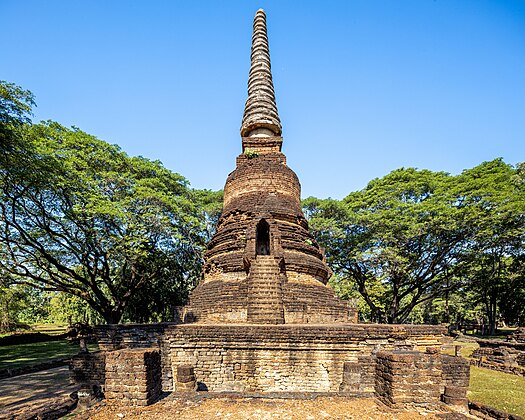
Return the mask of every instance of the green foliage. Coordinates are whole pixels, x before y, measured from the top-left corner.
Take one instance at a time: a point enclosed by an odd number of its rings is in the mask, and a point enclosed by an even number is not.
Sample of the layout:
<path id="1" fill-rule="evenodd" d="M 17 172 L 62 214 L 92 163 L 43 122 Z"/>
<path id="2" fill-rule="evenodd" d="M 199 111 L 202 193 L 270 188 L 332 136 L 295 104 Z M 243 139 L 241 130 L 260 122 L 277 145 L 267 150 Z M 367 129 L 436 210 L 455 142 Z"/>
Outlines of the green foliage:
<path id="1" fill-rule="evenodd" d="M 7 332 L 16 330 L 23 326 L 20 319 L 20 314 L 26 305 L 25 295 L 20 289 L 20 287 L 12 286 L 10 287 L 0 286 L 0 332 Z"/>
<path id="2" fill-rule="evenodd" d="M 45 294 L 29 286 L 15 283 L 10 275 L 3 270 L 0 270 L 0 332 L 4 332 L 15 331 L 29 328 L 29 324 L 40 322 L 47 319 L 48 313 L 47 307 L 48 299 L 46 299 Z"/>
<path id="3" fill-rule="evenodd" d="M 449 186 L 450 178 L 447 174 L 401 168 L 383 178 L 371 181 L 364 190 L 350 194 L 341 204 L 330 201 L 321 203 L 320 216 L 326 222 L 313 224 L 317 230 L 321 228 L 321 240 L 327 251 L 327 258 L 335 269 L 353 283 L 370 308 L 372 319 L 376 321 L 405 322 L 415 306 L 454 286 L 457 282 L 458 265 L 453 270 L 448 264 L 462 249 L 463 232 L 457 218 L 455 209 L 447 206 L 447 193 Z"/>
<path id="4" fill-rule="evenodd" d="M 15 84 L 0 80 L 0 125 L 20 125 L 30 123 L 31 121 L 29 117 L 32 112 L 32 107 L 35 106 L 34 95 L 29 90 L 25 90 Z"/>
<path id="5" fill-rule="evenodd" d="M 259 153 L 255 150 L 248 148 L 247 147 L 244 151 L 244 155 L 245 155 L 249 158 L 247 159 L 252 159 L 258 157 L 259 155 Z"/>
<path id="6" fill-rule="evenodd" d="M 130 320 L 158 319 L 168 316 L 164 306 L 180 303 L 199 277 L 201 254 L 205 236 L 202 232 L 202 218 L 193 195 L 183 177 L 168 170 L 158 162 L 139 157 L 129 157 L 116 146 L 110 145 L 77 129 L 68 129 L 54 122 L 23 127 L 22 138 L 25 151 L 22 158 L 13 154 L 10 162 L 1 166 L 0 216 L 2 251 L 0 266 L 15 279 L 38 288 L 68 293 L 86 302 L 108 322 L 119 322 L 125 312 Z M 154 283 L 165 285 L 165 295 L 146 296 L 156 303 L 152 308 L 135 299 L 147 289 L 155 293 Z"/>
<path id="7" fill-rule="evenodd" d="M 479 296 L 479 301 L 491 299 L 512 314 L 514 323 L 521 316 L 523 284 L 523 230 L 525 209 L 523 195 L 523 165 L 514 168 L 497 159 L 482 164 L 457 176 L 451 176 L 445 173 L 403 167 L 382 178 L 371 181 L 364 190 L 352 193 L 342 201 L 310 198 L 303 201 L 304 210 L 316 239 L 326 250 L 327 260 L 337 275 L 339 283 L 348 282 L 348 287 L 339 289 L 358 291 L 368 308 L 371 320 L 383 322 L 438 322 L 459 321 L 472 314 L 473 307 L 462 306 L 455 295 L 468 293 L 470 297 Z M 485 313 L 491 316 L 489 303 L 485 302 Z M 507 292 L 505 304 L 502 300 L 503 291 Z M 511 293 L 510 283 L 518 290 Z"/>
<path id="8" fill-rule="evenodd" d="M 525 253 L 524 245 L 525 237 L 525 194 L 520 179 L 520 172 L 499 159 L 489 162 L 485 162 L 475 168 L 465 171 L 458 177 L 457 194 L 463 206 L 469 208 L 469 223 L 476 228 L 476 236 L 470 245 L 469 260 L 469 269 L 464 275 L 469 281 L 475 302 L 483 306 L 489 328 L 488 334 L 495 334 L 498 318 L 498 307 L 502 309 L 507 322 L 516 323 L 524 322 L 523 313 L 523 297 L 525 293 L 525 267 L 524 263 Z"/>
<path id="9" fill-rule="evenodd" d="M 76 323 L 88 324 L 93 325 L 103 323 L 103 318 L 95 311 L 80 298 L 74 295 L 62 292 L 48 292 L 49 299 L 47 304 L 48 314 L 46 321 L 62 324 L 72 325 Z"/>
<path id="10" fill-rule="evenodd" d="M 197 203 L 199 209 L 200 209 L 203 220 L 204 220 L 206 241 L 207 242 L 211 239 L 215 232 L 215 229 L 223 208 L 223 202 L 224 194 L 222 190 L 217 191 L 205 190 L 193 190 Z"/>
<path id="11" fill-rule="evenodd" d="M 35 106 L 34 97 L 32 93 L 12 83 L 0 81 L 0 170 L 11 162 L 18 162 L 22 164 L 27 163 L 24 154 L 25 150 L 21 145 L 20 131 L 23 126 L 31 123 L 32 107 Z"/>
<path id="12" fill-rule="evenodd" d="M 478 320 L 482 311 L 478 305 L 473 304 L 471 293 L 467 293 L 462 290 L 457 290 L 453 293 L 446 293 L 442 296 L 434 298 L 415 306 L 407 319 L 407 322 L 417 324 L 436 324 L 445 322 L 455 324 L 461 324 L 467 321 Z"/>

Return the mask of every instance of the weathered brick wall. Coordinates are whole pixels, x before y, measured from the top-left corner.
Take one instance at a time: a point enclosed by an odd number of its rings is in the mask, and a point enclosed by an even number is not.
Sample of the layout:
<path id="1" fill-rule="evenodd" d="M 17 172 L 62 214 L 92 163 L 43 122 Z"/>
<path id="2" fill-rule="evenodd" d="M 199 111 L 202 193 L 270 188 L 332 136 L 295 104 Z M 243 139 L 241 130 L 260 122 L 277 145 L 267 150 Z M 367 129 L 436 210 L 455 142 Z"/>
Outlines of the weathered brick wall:
<path id="1" fill-rule="evenodd" d="M 477 360 L 472 362 L 478 366 L 523 376 L 525 376 L 525 343 L 522 343 L 514 341 L 510 342 L 501 340 L 488 340 L 480 339 L 476 341 L 481 346 L 473 352 L 472 357 Z"/>
<path id="2" fill-rule="evenodd" d="M 171 391 L 173 388 L 173 382 L 170 353 L 169 338 L 165 333 L 166 329 L 171 326 L 176 325 L 175 323 L 158 323 L 154 324 L 131 324 L 105 325 L 96 327 L 96 334 L 99 346 L 101 350 L 111 351 L 126 348 L 154 348 L 159 349 L 161 359 L 162 381 L 162 391 Z"/>
<path id="3" fill-rule="evenodd" d="M 358 356 L 358 364 L 360 365 L 361 371 L 359 387 L 360 391 L 366 394 L 373 394 L 375 391 L 375 387 L 376 365 L 377 359 L 375 353 L 370 355 L 362 355 Z"/>
<path id="4" fill-rule="evenodd" d="M 144 406 L 155 402 L 159 397 L 161 393 L 161 361 L 160 354 L 158 349 L 126 349 L 111 351 L 106 353 L 105 386 L 105 396 L 107 400 L 116 402 L 122 404 L 128 404 Z"/>
<path id="5" fill-rule="evenodd" d="M 508 339 L 506 340 L 521 343 L 525 344 L 525 327 L 520 327 L 506 338 Z"/>
<path id="6" fill-rule="evenodd" d="M 470 366 L 468 361 L 458 356 L 442 355 L 442 362 L 443 378 L 445 386 L 468 387 L 470 378 Z"/>
<path id="7" fill-rule="evenodd" d="M 266 326 L 230 325 L 207 325 L 189 324 L 174 327 L 166 332 L 170 336 L 172 365 L 174 372 L 180 364 L 194 366 L 197 381 L 201 389 L 212 391 L 267 392 L 289 391 L 336 392 L 342 389 L 345 362 L 364 363 L 361 375 L 364 383 L 354 391 L 359 394 L 371 393 L 373 360 L 367 357 L 381 349 L 402 349 L 411 350 L 428 345 L 439 345 L 447 328 L 436 326 L 380 325 L 270 325 Z M 351 388 L 354 384 L 347 380 L 345 386 Z"/>
<path id="8" fill-rule="evenodd" d="M 390 352 L 382 351 L 377 353 L 376 378 L 375 392 L 378 398 L 386 404 L 392 406 L 408 404 L 431 404 L 439 403 L 442 392 L 442 359 L 438 353 L 427 353 L 407 351 L 396 351 Z"/>
<path id="9" fill-rule="evenodd" d="M 86 353 L 80 353 L 71 357 L 69 368 L 70 370 L 70 377 L 73 383 L 80 385 L 98 385 L 103 386 L 105 381 L 105 352 L 99 351 L 100 352 Z"/>
<path id="10" fill-rule="evenodd" d="M 247 207 L 242 205 L 242 199 L 248 195 L 255 196 L 258 192 L 263 194 L 261 198 L 267 197 L 269 191 L 276 193 L 283 201 L 293 203 L 293 209 L 301 213 L 300 206 L 300 184 L 296 174 L 284 163 L 284 155 L 281 153 L 271 153 L 248 159 L 244 155 L 238 163 L 237 169 L 229 175 L 224 188 L 224 208 L 226 212 L 229 208 L 252 210 L 258 208 L 252 204 L 257 204 L 259 203 L 252 203 Z M 260 204 L 264 206 L 264 200 Z M 275 210 L 271 208 L 268 210 Z"/>
<path id="11" fill-rule="evenodd" d="M 461 405 L 466 406 L 468 402 L 467 395 L 470 379 L 470 365 L 468 361 L 458 356 L 442 355 L 442 374 L 444 386 L 444 392 L 442 398 L 443 402 L 453 405 Z"/>
<path id="12" fill-rule="evenodd" d="M 374 395 L 375 391 L 376 365 L 377 360 L 375 354 L 368 355 L 359 355 L 357 358 L 357 362 L 344 362 L 343 367 L 343 380 L 340 387 L 340 391 L 359 395 L 370 396 Z"/>

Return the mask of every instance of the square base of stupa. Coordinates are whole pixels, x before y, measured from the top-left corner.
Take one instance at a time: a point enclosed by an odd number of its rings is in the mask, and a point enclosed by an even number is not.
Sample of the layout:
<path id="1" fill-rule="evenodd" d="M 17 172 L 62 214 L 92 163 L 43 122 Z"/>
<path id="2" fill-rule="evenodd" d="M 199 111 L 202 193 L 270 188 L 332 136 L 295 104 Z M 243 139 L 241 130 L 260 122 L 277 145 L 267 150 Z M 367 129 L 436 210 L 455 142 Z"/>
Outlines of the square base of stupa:
<path id="1" fill-rule="evenodd" d="M 109 351 L 121 348 L 156 347 L 160 349 L 162 364 L 162 387 L 164 391 L 172 391 L 174 373 L 179 365 L 189 365 L 194 367 L 198 389 L 211 392 L 349 392 L 359 395 L 373 395 L 375 383 L 375 354 L 381 351 L 425 351 L 427 347 L 439 347 L 447 340 L 445 327 L 425 325 L 349 324 L 293 324 L 271 325 L 239 324 L 137 324 L 101 326 L 96 329 L 101 350 Z"/>

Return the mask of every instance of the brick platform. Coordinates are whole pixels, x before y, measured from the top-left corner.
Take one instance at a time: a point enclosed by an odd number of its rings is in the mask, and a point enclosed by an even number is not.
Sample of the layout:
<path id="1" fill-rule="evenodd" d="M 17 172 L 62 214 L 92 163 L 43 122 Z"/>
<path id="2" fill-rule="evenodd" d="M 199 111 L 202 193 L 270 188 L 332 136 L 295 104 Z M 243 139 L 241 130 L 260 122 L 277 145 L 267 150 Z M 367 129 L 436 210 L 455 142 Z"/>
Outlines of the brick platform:
<path id="1" fill-rule="evenodd" d="M 176 326 L 166 331 L 171 343 L 170 351 L 173 369 L 180 365 L 193 365 L 199 389 L 215 392 L 351 392 L 357 395 L 372 395 L 374 391 L 375 363 L 369 356 L 379 349 L 391 350 L 396 349 L 416 350 L 441 344 L 446 328 L 437 326 L 381 325 L 340 325 L 207 325 L 189 324 Z M 353 378 L 348 372 L 352 363 L 360 365 L 360 369 Z"/>
<path id="2" fill-rule="evenodd" d="M 161 391 L 161 370 L 160 355 L 158 350 L 150 349 L 124 349 L 106 353 L 105 384 L 105 395 L 107 400 L 120 403 L 137 405 L 142 406 L 148 405 L 154 402 L 159 398 Z"/>
<path id="3" fill-rule="evenodd" d="M 397 351 L 391 352 L 382 352 L 377 353 L 376 382 L 376 393 L 379 399 L 390 406 L 404 405 L 409 403 L 418 404 L 439 404 L 442 387 L 442 372 L 441 357 L 438 353 L 404 352 Z"/>

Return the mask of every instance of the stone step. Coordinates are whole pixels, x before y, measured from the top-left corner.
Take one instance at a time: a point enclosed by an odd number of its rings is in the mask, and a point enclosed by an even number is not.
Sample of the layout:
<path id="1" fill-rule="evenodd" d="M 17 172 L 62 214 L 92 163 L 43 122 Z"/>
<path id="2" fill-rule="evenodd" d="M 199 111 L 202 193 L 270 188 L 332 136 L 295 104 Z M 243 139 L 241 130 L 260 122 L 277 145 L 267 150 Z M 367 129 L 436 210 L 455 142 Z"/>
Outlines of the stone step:
<path id="1" fill-rule="evenodd" d="M 257 270 L 253 270 L 251 271 L 251 275 L 279 275 L 279 271 L 277 270 L 266 270 L 261 269 Z"/>
<path id="2" fill-rule="evenodd" d="M 268 293 L 273 295 L 278 294 L 280 295 L 281 293 L 281 289 L 277 287 L 273 288 L 253 288 L 249 291 L 251 294 L 259 296 L 259 295 L 263 295 L 266 293 Z"/>
<path id="3" fill-rule="evenodd" d="M 281 295 L 281 291 L 277 289 L 270 291 L 268 291 L 264 290 L 259 290 L 257 291 L 253 290 L 249 290 L 253 297 L 254 296 L 264 297 L 267 293 L 268 296 L 279 296 Z"/>
<path id="4" fill-rule="evenodd" d="M 251 267 L 247 281 L 248 289 L 248 321 L 256 323 L 278 324 L 284 322 L 283 313 L 282 290 L 280 274 L 280 269 L 274 257 L 270 256 L 258 256 Z"/>

